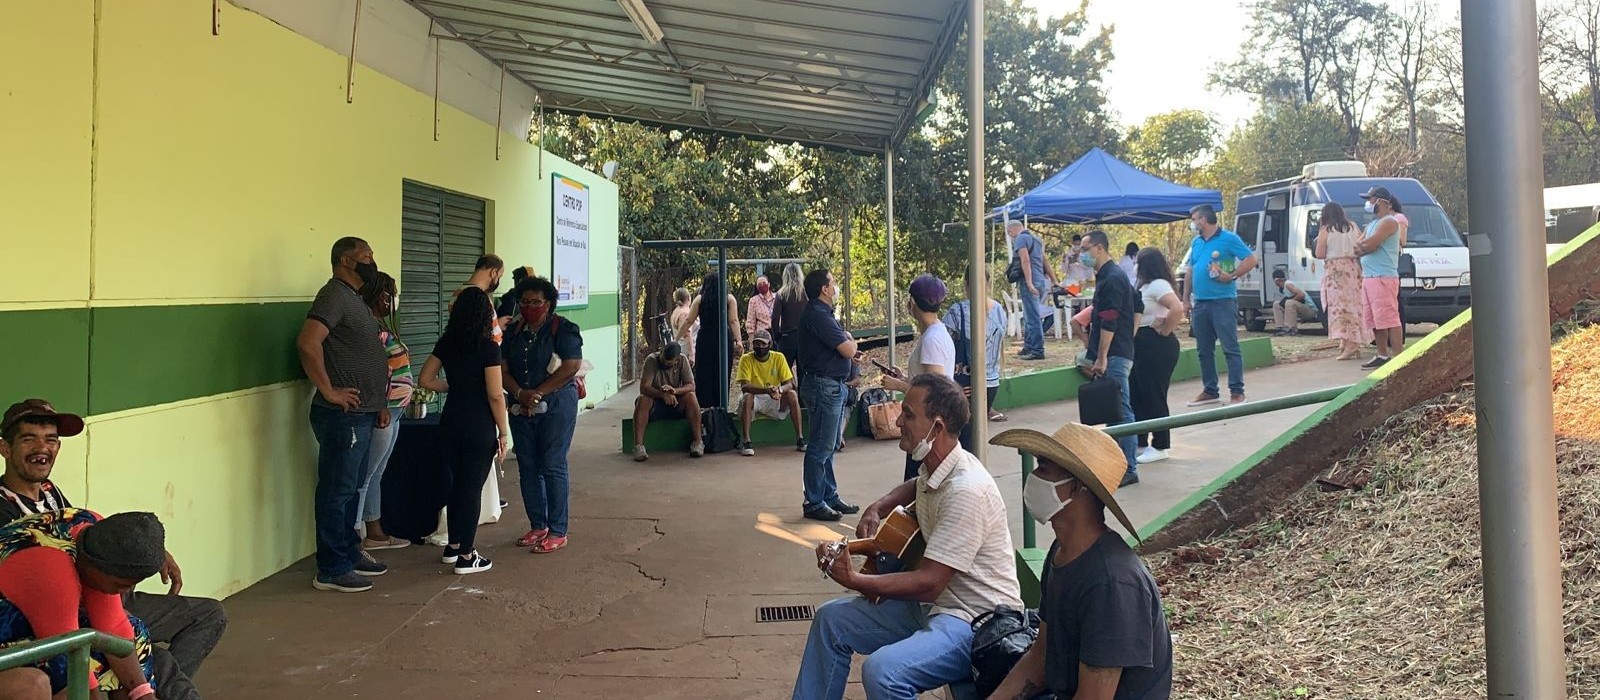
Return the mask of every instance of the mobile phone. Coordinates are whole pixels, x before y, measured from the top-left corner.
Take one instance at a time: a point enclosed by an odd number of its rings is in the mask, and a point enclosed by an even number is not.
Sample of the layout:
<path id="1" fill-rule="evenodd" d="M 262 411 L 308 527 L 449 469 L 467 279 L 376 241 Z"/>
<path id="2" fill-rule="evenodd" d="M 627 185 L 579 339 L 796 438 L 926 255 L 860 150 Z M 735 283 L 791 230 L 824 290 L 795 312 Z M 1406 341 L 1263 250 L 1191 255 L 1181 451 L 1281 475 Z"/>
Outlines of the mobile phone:
<path id="1" fill-rule="evenodd" d="M 897 378 L 902 376 L 901 372 L 895 368 L 884 364 L 875 358 L 870 361 L 886 374 Z"/>

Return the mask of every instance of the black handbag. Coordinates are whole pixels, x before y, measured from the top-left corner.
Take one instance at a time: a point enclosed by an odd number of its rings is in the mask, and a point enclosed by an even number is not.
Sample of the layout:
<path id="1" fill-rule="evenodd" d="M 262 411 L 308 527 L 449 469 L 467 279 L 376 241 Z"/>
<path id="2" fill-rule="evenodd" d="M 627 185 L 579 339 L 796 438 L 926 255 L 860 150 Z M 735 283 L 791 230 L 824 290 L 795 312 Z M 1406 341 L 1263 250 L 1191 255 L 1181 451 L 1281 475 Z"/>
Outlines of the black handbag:
<path id="1" fill-rule="evenodd" d="M 1119 383 L 1103 375 L 1078 386 L 1078 406 L 1080 414 L 1079 422 L 1085 425 L 1109 425 L 1121 421 L 1121 392 Z"/>
<path id="2" fill-rule="evenodd" d="M 995 610 L 979 615 L 972 623 L 974 633 L 971 652 L 972 673 L 978 697 L 987 697 L 993 693 L 1037 638 L 1041 622 L 1036 610 L 1019 611 L 1006 606 L 1001 606 Z"/>

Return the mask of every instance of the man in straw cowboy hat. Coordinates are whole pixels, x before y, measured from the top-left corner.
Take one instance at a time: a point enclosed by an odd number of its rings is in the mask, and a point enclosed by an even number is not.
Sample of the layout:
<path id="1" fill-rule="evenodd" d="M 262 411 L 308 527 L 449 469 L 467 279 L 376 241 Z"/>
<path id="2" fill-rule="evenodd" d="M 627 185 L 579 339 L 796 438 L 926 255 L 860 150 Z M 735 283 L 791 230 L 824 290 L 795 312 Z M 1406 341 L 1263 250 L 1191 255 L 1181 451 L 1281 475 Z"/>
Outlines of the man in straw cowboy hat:
<path id="1" fill-rule="evenodd" d="M 957 439 L 969 418 L 967 398 L 951 377 L 929 373 L 914 378 L 902 406 L 900 448 L 920 462 L 918 477 L 902 483 L 864 511 L 856 534 L 866 538 L 897 506 L 913 506 L 926 545 L 920 563 L 910 571 L 874 575 L 854 572 L 848 557 L 830 558 L 825 544 L 817 548 L 818 566 L 843 587 L 883 600 L 876 604 L 861 596 L 840 597 L 819 607 L 813 620 L 793 694 L 795 700 L 839 700 L 844 694 L 854 653 L 868 655 L 860 676 L 868 699 L 877 700 L 914 700 L 919 693 L 971 678 L 972 619 L 1003 606 L 1022 608 L 1004 501 L 990 474 L 975 456 L 961 448 Z"/>
<path id="2" fill-rule="evenodd" d="M 1112 700 L 1165 700 L 1171 696 L 1172 674 L 1171 640 L 1157 583 L 1120 534 L 1107 526 L 1104 515 L 1107 507 L 1129 533 L 1137 533 L 1114 497 L 1127 464 L 1116 442 L 1099 430 L 1071 422 L 1050 435 L 1027 429 L 1012 429 L 995 436 L 990 443 L 1014 448 L 1037 457 L 1037 467 L 1026 478 L 1023 501 L 1035 519 L 1053 528 L 1056 539 L 1049 552 L 1041 584 L 1041 625 L 1038 638 L 991 697 L 1032 699 L 1049 692 L 1057 698 Z"/>

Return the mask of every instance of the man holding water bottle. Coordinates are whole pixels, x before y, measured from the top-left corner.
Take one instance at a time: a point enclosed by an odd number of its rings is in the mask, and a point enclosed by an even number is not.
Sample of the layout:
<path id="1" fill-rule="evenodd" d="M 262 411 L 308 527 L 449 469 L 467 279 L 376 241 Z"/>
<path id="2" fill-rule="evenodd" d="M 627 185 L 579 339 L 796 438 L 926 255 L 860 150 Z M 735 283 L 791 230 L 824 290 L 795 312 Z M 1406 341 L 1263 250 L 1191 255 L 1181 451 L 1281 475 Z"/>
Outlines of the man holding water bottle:
<path id="1" fill-rule="evenodd" d="M 1234 232 L 1220 228 L 1216 211 L 1209 205 L 1200 205 L 1191 209 L 1189 228 L 1196 235 L 1185 263 L 1189 273 L 1185 277 L 1180 299 L 1193 299 L 1192 305 L 1186 302 L 1197 347 L 1203 383 L 1203 391 L 1186 405 L 1192 407 L 1220 402 L 1219 379 L 1215 364 L 1215 345 L 1220 339 L 1226 360 L 1231 404 L 1244 403 L 1245 397 L 1243 360 L 1238 339 L 1238 307 L 1236 281 L 1258 266 L 1258 257 Z"/>

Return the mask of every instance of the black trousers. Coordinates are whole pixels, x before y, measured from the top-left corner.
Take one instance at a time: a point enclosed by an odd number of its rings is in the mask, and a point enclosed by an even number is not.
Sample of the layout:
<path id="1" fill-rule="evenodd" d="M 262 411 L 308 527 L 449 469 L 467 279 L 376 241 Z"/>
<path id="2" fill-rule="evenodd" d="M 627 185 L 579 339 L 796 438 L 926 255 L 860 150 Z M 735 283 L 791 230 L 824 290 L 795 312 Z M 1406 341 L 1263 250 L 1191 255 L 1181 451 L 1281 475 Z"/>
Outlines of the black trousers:
<path id="1" fill-rule="evenodd" d="M 1138 329 L 1134 339 L 1134 364 L 1129 377 L 1130 396 L 1136 422 L 1170 416 L 1167 394 L 1180 352 L 1180 344 L 1175 336 L 1161 336 L 1148 326 Z M 1170 431 L 1158 431 L 1153 434 L 1145 433 L 1138 434 L 1138 446 L 1145 447 L 1153 445 L 1156 449 L 1165 450 L 1170 448 Z"/>
<path id="2" fill-rule="evenodd" d="M 971 428 L 973 423 L 977 420 L 975 416 L 973 420 L 969 420 L 968 426 L 964 427 L 959 436 L 959 441 L 963 448 L 969 452 L 973 452 L 972 432 Z M 992 411 L 999 387 L 986 387 L 987 405 Z"/>
<path id="3" fill-rule="evenodd" d="M 493 424 L 468 423 L 452 424 L 441 421 L 441 456 L 451 480 L 446 517 L 449 543 L 457 546 L 463 555 L 473 552 L 480 511 L 482 489 L 492 467 L 497 448 L 496 429 Z"/>

